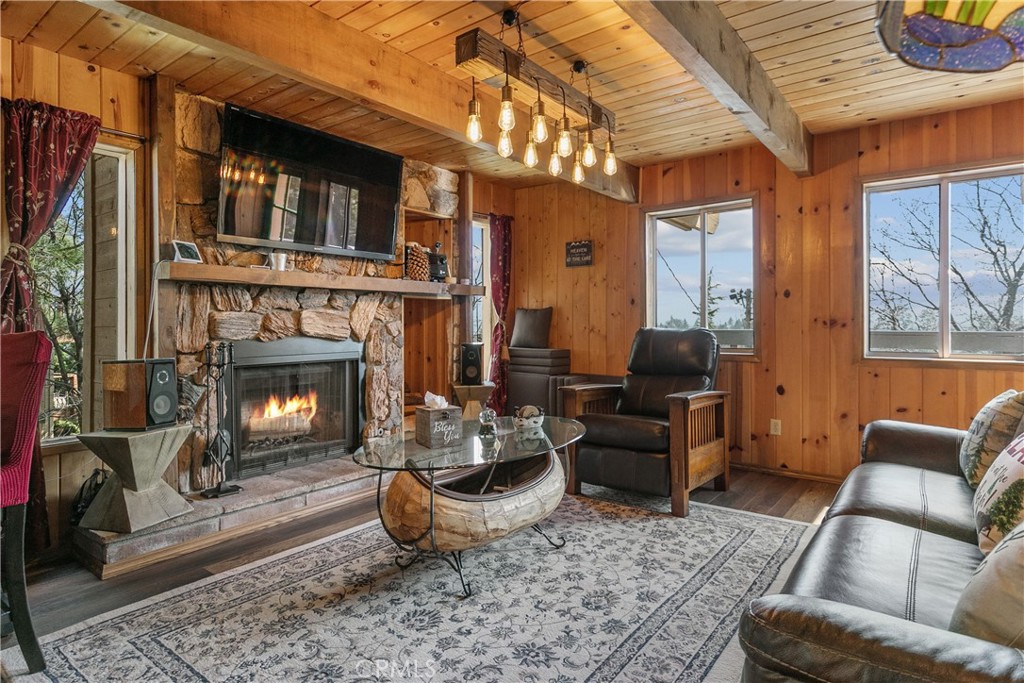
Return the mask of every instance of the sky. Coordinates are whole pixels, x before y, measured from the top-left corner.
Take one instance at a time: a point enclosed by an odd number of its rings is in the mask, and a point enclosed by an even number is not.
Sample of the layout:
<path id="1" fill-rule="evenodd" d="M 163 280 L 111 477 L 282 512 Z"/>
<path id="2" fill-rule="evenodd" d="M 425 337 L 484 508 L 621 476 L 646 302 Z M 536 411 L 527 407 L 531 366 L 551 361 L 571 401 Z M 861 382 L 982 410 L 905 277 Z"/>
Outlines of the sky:
<path id="1" fill-rule="evenodd" d="M 870 194 L 868 207 L 870 255 L 872 266 L 872 283 L 876 283 L 879 274 L 884 268 L 879 245 L 884 242 L 891 245 L 891 255 L 903 269 L 912 268 L 920 274 L 916 279 L 923 291 L 916 291 L 907 281 L 891 280 L 895 291 L 910 297 L 916 310 L 925 311 L 924 295 L 937 303 L 939 265 L 936 259 L 939 236 L 938 214 L 939 188 L 937 183 L 929 186 L 897 190 L 875 191 Z M 964 274 L 970 287 L 987 305 L 995 306 L 1007 288 L 996 279 L 991 258 L 970 245 L 980 244 L 974 187 L 974 180 L 950 183 L 951 263 Z M 1008 201 L 999 205 L 994 194 L 983 192 L 985 212 L 995 224 L 994 234 L 1006 243 L 1009 259 L 1016 259 L 1018 264 L 1024 263 L 1019 254 L 1024 247 L 1024 205 L 1021 198 L 1021 174 L 1002 178 L 980 180 L 981 188 L 1001 191 Z M 894 244 L 886 235 L 908 235 L 913 228 L 910 215 L 930 226 L 921 232 L 927 236 L 926 243 L 919 248 L 910 248 Z M 950 302 L 953 318 L 965 328 L 970 326 L 967 303 L 962 289 L 953 286 Z M 1018 318 L 1024 317 L 1024 287 L 1016 300 L 1015 313 Z M 873 318 L 873 327 L 878 328 L 877 318 Z"/>
<path id="2" fill-rule="evenodd" d="M 700 296 L 700 233 L 695 230 L 687 231 L 657 220 L 656 227 L 656 245 L 662 257 L 657 257 L 657 319 L 660 324 L 673 316 L 696 325 Z M 726 298 L 718 303 L 719 312 L 715 323 L 722 324 L 730 318 L 740 319 L 743 315 L 742 307 L 728 299 L 729 289 L 753 288 L 753 249 L 752 208 L 721 212 L 720 224 L 715 233 L 708 236 L 708 266 L 713 272 L 712 282 L 720 284 L 712 293 Z M 697 304 L 696 308 L 683 292 L 681 286 L 686 290 Z"/>

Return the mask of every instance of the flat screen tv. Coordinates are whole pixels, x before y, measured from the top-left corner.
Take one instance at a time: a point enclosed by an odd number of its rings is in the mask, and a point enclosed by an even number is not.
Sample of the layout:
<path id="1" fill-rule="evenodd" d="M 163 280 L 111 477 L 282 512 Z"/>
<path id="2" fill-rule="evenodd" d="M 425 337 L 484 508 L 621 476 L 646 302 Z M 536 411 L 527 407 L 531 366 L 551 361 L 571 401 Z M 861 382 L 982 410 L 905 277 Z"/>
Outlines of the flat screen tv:
<path id="1" fill-rule="evenodd" d="M 225 108 L 222 135 L 222 156 L 217 239 L 241 244 L 388 260 L 394 258 L 402 168 L 402 157 L 229 104 Z"/>

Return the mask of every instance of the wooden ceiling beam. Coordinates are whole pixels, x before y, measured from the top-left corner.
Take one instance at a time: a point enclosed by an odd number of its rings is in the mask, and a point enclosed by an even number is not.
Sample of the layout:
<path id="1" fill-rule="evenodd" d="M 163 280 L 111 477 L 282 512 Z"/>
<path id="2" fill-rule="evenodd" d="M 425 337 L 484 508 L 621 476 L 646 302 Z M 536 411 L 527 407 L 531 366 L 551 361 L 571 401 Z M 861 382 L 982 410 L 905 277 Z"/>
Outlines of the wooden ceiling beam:
<path id="1" fill-rule="evenodd" d="M 233 58 L 281 75 L 322 91 L 385 113 L 447 137 L 462 144 L 491 152 L 501 164 L 514 164 L 526 147 L 529 113 L 525 108 L 517 108 L 517 119 L 522 123 L 512 131 L 515 154 L 510 161 L 496 156 L 498 98 L 480 87 L 476 95 L 482 104 L 485 138 L 474 146 L 465 137 L 467 104 L 471 96 L 470 85 L 299 2 L 199 3 L 195 2 L 139 0 L 87 0 L 87 4 L 151 27 Z M 635 167 L 620 161 L 617 175 L 588 174 L 583 187 L 630 204 L 637 201 L 639 173 Z M 523 168 L 528 174 L 539 171 Z"/>
<path id="2" fill-rule="evenodd" d="M 812 136 L 757 60 L 715 3 L 690 0 L 675 2 L 656 2 L 652 0 L 616 0 L 618 5 L 717 99 L 745 125 L 749 131 L 792 171 L 799 176 L 812 175 Z"/>

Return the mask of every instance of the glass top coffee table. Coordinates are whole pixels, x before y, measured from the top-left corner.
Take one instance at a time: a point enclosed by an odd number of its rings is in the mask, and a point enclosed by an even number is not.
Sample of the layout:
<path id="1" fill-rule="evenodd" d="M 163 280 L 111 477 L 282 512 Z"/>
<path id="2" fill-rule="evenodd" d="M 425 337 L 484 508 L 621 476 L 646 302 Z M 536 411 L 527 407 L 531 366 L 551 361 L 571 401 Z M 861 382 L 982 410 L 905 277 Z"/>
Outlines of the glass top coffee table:
<path id="1" fill-rule="evenodd" d="M 356 464 L 378 470 L 377 507 L 384 529 L 403 553 L 411 553 L 411 558 L 396 557 L 396 563 L 404 569 L 425 556 L 442 559 L 459 574 L 465 598 L 472 593 L 462 573 L 462 551 L 497 540 L 529 525 L 556 548 L 564 546 L 564 540 L 553 541 L 538 524 L 558 506 L 566 486 L 565 470 L 555 451 L 581 438 L 586 430 L 580 422 L 567 418 L 545 417 L 533 419 L 537 424 L 516 428 L 512 418 L 497 418 L 492 434 L 484 431 L 478 421 L 463 422 L 462 443 L 432 450 L 400 437 L 371 438 L 353 455 Z M 385 473 L 395 473 L 385 495 L 381 495 Z"/>

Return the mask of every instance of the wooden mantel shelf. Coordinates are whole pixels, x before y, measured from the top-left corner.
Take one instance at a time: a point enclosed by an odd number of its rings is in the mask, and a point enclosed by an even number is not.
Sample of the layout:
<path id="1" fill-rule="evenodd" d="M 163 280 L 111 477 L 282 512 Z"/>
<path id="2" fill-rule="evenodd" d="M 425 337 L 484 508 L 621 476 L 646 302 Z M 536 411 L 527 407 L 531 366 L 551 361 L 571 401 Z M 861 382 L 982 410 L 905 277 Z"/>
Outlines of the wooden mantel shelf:
<path id="1" fill-rule="evenodd" d="M 231 284 L 284 287 L 395 293 L 413 297 L 444 298 L 451 296 L 484 295 L 485 287 L 376 277 L 345 276 L 299 271 L 276 271 L 267 269 L 205 264 L 165 262 L 158 263 L 157 279 L 184 282 L 198 282 L 216 284 Z"/>

